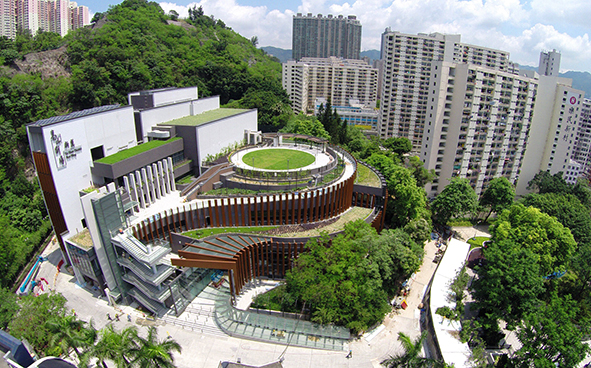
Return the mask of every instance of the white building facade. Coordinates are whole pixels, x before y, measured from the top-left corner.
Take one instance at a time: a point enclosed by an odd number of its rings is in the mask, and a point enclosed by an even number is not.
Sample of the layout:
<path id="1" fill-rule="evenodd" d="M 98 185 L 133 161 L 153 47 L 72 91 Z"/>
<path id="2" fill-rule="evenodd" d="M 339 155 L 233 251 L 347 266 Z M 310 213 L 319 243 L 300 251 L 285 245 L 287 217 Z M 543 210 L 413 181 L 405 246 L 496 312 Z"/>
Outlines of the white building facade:
<path id="1" fill-rule="evenodd" d="M 290 98 L 293 110 L 297 112 L 313 111 L 316 98 L 323 98 L 331 101 L 331 105 L 342 106 L 347 106 L 350 99 L 358 100 L 363 105 L 375 106 L 377 100 L 378 76 L 378 69 L 371 66 L 362 60 L 344 59 L 332 57 L 328 58 L 303 58 L 300 62 L 290 61 L 283 64 L 282 83 Z"/>
<path id="2" fill-rule="evenodd" d="M 380 134 L 381 138 L 396 137 L 405 137 L 411 141 L 416 152 L 421 148 L 423 132 L 425 127 L 429 90 L 433 80 L 438 78 L 436 70 L 432 69 L 433 63 L 442 61 L 446 62 L 465 63 L 488 68 L 497 71 L 507 72 L 511 65 L 508 60 L 509 54 L 503 51 L 461 43 L 459 35 L 449 35 L 437 33 L 412 35 L 391 31 L 388 27 L 382 36 L 381 57 L 383 62 L 382 87 L 380 110 L 381 117 Z"/>
<path id="3" fill-rule="evenodd" d="M 434 169 L 437 175 L 434 182 L 426 186 L 427 194 L 432 197 L 441 192 L 447 183 L 447 179 L 454 177 L 468 178 L 478 195 L 485 189 L 488 182 L 494 178 L 503 176 L 516 184 L 523 162 L 523 155 L 527 146 L 528 136 L 532 122 L 535 98 L 538 84 L 536 80 L 472 64 L 445 62 L 433 62 L 431 69 L 432 77 L 427 102 L 425 131 L 423 135 L 420 157 L 428 170 Z"/>

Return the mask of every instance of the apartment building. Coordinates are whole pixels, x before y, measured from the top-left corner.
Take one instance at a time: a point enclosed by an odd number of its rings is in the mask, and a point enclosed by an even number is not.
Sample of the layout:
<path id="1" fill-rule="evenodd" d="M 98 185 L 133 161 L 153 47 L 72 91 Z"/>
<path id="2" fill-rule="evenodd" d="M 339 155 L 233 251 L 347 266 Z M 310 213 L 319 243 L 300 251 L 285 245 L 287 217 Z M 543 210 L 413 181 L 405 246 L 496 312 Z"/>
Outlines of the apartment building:
<path id="1" fill-rule="evenodd" d="M 542 51 L 540 54 L 538 72 L 541 75 L 559 77 L 559 72 L 560 66 L 561 54 L 554 49 L 554 50 L 546 52 Z"/>
<path id="2" fill-rule="evenodd" d="M 291 60 L 283 64 L 282 77 L 282 83 L 290 98 L 293 110 L 297 112 L 311 112 L 314 108 L 315 101 L 319 98 L 330 100 L 332 105 L 339 106 L 348 106 L 350 100 L 356 100 L 359 104 L 375 107 L 377 99 L 378 73 L 377 69 L 360 60 L 345 59 L 334 57 L 328 58 L 304 58 L 298 62 Z"/>
<path id="3" fill-rule="evenodd" d="M 591 100 L 586 98 L 582 100 L 581 112 L 579 115 L 579 119 L 578 132 L 576 138 L 576 142 L 572 158 L 581 165 L 579 172 L 580 175 L 588 176 L 591 169 Z"/>
<path id="4" fill-rule="evenodd" d="M 16 37 L 16 0 L 0 0 L 0 36 L 4 36 L 13 39 Z"/>
<path id="5" fill-rule="evenodd" d="M 325 58 L 332 56 L 341 57 L 345 59 L 360 59 L 361 32 L 362 27 L 359 20 L 353 14 L 346 17 L 342 15 L 335 17 L 331 14 L 324 18 L 321 13 L 314 17 L 311 13 L 304 15 L 297 13 L 293 18 L 292 43 L 292 58 L 297 61 L 304 57 Z"/>
<path id="6" fill-rule="evenodd" d="M 540 76 L 538 90 L 529 142 L 524 155 L 523 165 L 520 175 L 520 179 L 516 188 L 516 194 L 521 195 L 527 193 L 528 182 L 540 171 L 547 171 L 553 175 L 559 172 L 566 173 L 573 170 L 570 163 L 577 156 L 575 153 L 579 138 L 579 134 L 583 131 L 580 118 L 583 113 L 583 104 L 584 92 L 573 88 L 572 79 L 548 76 Z M 581 152 L 583 152 L 583 141 L 581 140 Z M 587 136 L 582 138 L 588 140 Z"/>
<path id="7" fill-rule="evenodd" d="M 381 103 L 380 110 L 381 120 L 379 133 L 382 138 L 395 137 L 405 137 L 411 141 L 416 152 L 420 151 L 425 124 L 430 83 L 438 78 L 436 70 L 432 69 L 432 65 L 436 62 L 444 62 L 465 63 L 497 71 L 506 72 L 515 70 L 515 66 L 508 61 L 509 53 L 503 51 L 467 44 L 461 44 L 461 35 L 449 35 L 438 33 L 413 35 L 392 31 L 388 27 L 382 36 L 381 57 L 383 63 Z"/>
<path id="8" fill-rule="evenodd" d="M 0 36 L 4 36 L 14 39 L 16 36 L 16 29 L 29 29 L 34 36 L 39 29 L 49 32 L 54 32 L 60 34 L 63 38 L 69 30 L 80 28 L 90 23 L 89 12 L 87 6 L 78 6 L 77 3 L 66 0 L 0 0 Z"/>
<path id="9" fill-rule="evenodd" d="M 438 177 L 433 183 L 426 185 L 428 196 L 434 196 L 443 190 L 449 178 L 458 176 L 469 179 L 477 194 L 483 191 L 489 181 L 496 177 L 505 176 L 515 185 L 523 165 L 524 153 L 528 140 L 528 136 L 532 123 L 535 98 L 538 88 L 538 82 L 534 79 L 474 64 L 439 61 L 432 63 L 430 73 L 432 77 L 427 84 L 426 117 L 420 157 L 424 162 L 427 169 L 434 169 Z"/>

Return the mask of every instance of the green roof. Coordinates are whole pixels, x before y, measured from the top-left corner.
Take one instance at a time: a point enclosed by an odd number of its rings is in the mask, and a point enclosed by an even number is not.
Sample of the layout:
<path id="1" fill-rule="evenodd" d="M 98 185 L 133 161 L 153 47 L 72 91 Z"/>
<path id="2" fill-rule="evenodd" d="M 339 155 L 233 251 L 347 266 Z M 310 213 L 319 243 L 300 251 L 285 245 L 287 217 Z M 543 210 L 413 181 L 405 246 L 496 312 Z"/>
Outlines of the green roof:
<path id="1" fill-rule="evenodd" d="M 123 150 L 95 161 L 96 162 L 106 164 L 114 164 L 121 161 L 139 154 L 150 150 L 167 144 L 172 142 L 176 140 L 183 139 L 179 137 L 175 137 L 165 141 L 157 140 L 153 140 L 146 143 L 141 144 L 131 148 Z"/>
<path id="2" fill-rule="evenodd" d="M 248 109 L 241 109 L 219 108 L 220 109 L 210 110 L 197 115 L 189 116 L 167 122 L 161 125 L 186 126 L 197 126 L 213 121 L 225 118 L 242 113 L 249 111 Z"/>

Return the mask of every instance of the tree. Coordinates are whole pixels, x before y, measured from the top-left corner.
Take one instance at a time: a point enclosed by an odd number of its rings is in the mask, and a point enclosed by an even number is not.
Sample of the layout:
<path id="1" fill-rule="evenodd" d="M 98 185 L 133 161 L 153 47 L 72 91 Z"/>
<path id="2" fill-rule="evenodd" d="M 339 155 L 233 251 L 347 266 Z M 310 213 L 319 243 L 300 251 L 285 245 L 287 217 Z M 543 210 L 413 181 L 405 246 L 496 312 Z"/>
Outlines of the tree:
<path id="1" fill-rule="evenodd" d="M 140 368 L 149 368 L 153 367 L 168 368 L 175 368 L 173 354 L 174 351 L 181 353 L 181 346 L 174 339 L 169 339 L 158 341 L 157 330 L 153 325 L 148 328 L 148 333 L 146 338 L 140 338 L 139 349 L 133 363 Z"/>
<path id="2" fill-rule="evenodd" d="M 506 208 L 508 208 L 513 202 L 515 195 L 515 189 L 506 177 L 501 177 L 491 180 L 490 182 L 480 199 L 480 206 L 491 208 L 484 221 L 486 222 L 492 212 L 499 213 Z"/>
<path id="3" fill-rule="evenodd" d="M 362 331 L 380 320 L 390 308 L 387 294 L 382 287 L 382 280 L 377 262 L 368 259 L 368 244 L 378 236 L 375 230 L 363 221 L 359 220 L 346 225 L 343 233 L 332 239 L 326 237 L 309 241 L 306 246 L 309 251 L 300 255 L 286 277 L 287 292 L 292 300 L 297 300 L 297 304 L 292 311 L 300 311 L 304 305 L 309 308 L 314 322 L 322 324 L 335 324 L 348 327 L 355 332 Z"/>
<path id="4" fill-rule="evenodd" d="M 445 363 L 432 359 L 418 356 L 421 352 L 424 340 L 426 339 L 427 334 L 425 331 L 413 342 L 409 336 L 402 332 L 398 332 L 398 339 L 401 343 L 404 350 L 404 353 L 394 356 L 381 362 L 381 364 L 389 368 L 421 368 L 442 367 L 446 367 Z"/>
<path id="5" fill-rule="evenodd" d="M 395 164 L 392 158 L 379 153 L 375 153 L 368 158 L 367 162 L 381 172 L 387 180 L 388 190 L 390 197 L 388 201 L 387 217 L 390 218 L 391 227 L 403 227 L 411 221 L 426 216 L 426 194 L 423 188 L 418 187 L 416 181 L 409 170 L 399 165 Z"/>
<path id="6" fill-rule="evenodd" d="M 5 330 L 12 319 L 17 313 L 19 309 L 15 293 L 14 293 L 9 290 L 4 288 L 0 288 L 0 329 Z"/>
<path id="7" fill-rule="evenodd" d="M 401 156 L 402 155 L 408 153 L 412 150 L 412 144 L 410 140 L 406 138 L 402 137 L 391 137 L 384 140 L 383 145 L 386 148 L 390 150 L 394 153 Z"/>
<path id="8" fill-rule="evenodd" d="M 299 115 L 289 120 L 289 121 L 285 127 L 281 129 L 281 132 L 287 133 L 291 133 L 308 135 L 317 137 L 321 138 L 330 139 L 328 132 L 324 128 L 324 127 L 316 117 L 308 117 L 301 113 Z"/>
<path id="9" fill-rule="evenodd" d="M 178 11 L 177 13 L 174 9 L 172 9 L 169 11 L 169 15 L 172 20 L 177 21 L 179 17 Z"/>
<path id="10" fill-rule="evenodd" d="M 26 339 L 35 349 L 39 353 L 43 355 L 45 351 L 49 346 L 51 335 L 46 323 L 51 320 L 66 317 L 65 298 L 60 294 L 51 292 L 37 296 L 32 295 L 28 295 L 22 298 L 19 302 L 20 310 L 14 318 L 9 322 L 9 332 L 14 336 L 20 339 Z"/>
<path id="11" fill-rule="evenodd" d="M 557 367 L 577 367 L 591 350 L 582 340 L 589 332 L 589 324 L 587 320 L 579 318 L 577 306 L 568 295 L 560 297 L 554 292 L 549 304 L 540 304 L 536 310 L 525 317 L 521 327 L 517 332 L 517 336 L 522 345 L 511 360 L 514 365 L 519 368 L 540 367 L 552 368 Z"/>
<path id="12" fill-rule="evenodd" d="M 442 224 L 446 224 L 452 217 L 458 217 L 472 213 L 476 209 L 477 197 L 468 180 L 457 177 L 456 178 L 452 178 L 450 182 L 444 189 L 434 200 L 431 205 L 431 209 L 433 213 L 434 220 Z"/>
<path id="13" fill-rule="evenodd" d="M 70 314 L 69 316 L 59 317 L 49 320 L 45 324 L 47 329 L 51 334 L 49 342 L 49 347 L 52 348 L 59 347 L 62 352 L 65 356 L 69 356 L 70 350 L 73 350 L 80 361 L 82 358 L 82 352 L 78 349 L 82 348 L 86 348 L 94 343 L 96 336 L 96 331 L 91 324 L 87 328 L 85 322 L 78 320 L 76 316 Z"/>
<path id="14" fill-rule="evenodd" d="M 565 193 L 549 193 L 540 194 L 530 194 L 523 198 L 521 202 L 524 206 L 533 206 L 545 213 L 556 218 L 562 225 L 570 229 L 575 240 L 579 243 L 591 244 L 591 218 L 589 215 L 589 210 L 580 202 L 578 198 L 571 194 Z"/>
<path id="15" fill-rule="evenodd" d="M 255 36 L 251 37 L 250 41 L 253 46 L 253 47 L 257 47 L 258 43 L 258 38 L 255 34 Z"/>
<path id="16" fill-rule="evenodd" d="M 110 360 L 114 362 L 116 366 L 122 368 L 130 366 L 140 348 L 137 328 L 134 326 L 126 328 L 119 332 L 115 330 L 111 323 L 99 332 L 99 338 L 96 344 L 89 350 L 87 359 L 91 356 L 96 357 L 103 367 L 107 368 L 105 360 Z"/>
<path id="17" fill-rule="evenodd" d="M 516 243 L 508 240 L 496 241 L 483 250 L 486 263 L 478 271 L 479 278 L 474 282 L 474 294 L 478 307 L 487 313 L 491 314 L 493 319 L 497 320 L 501 319 L 513 326 L 517 325 L 525 314 L 529 313 L 536 308 L 539 303 L 539 298 L 544 290 L 543 279 L 540 273 L 538 261 L 539 257 L 529 249 L 521 247 Z"/>
<path id="18" fill-rule="evenodd" d="M 426 184 L 432 182 L 437 176 L 434 169 L 428 170 L 424 167 L 424 163 L 420 159 L 418 156 L 412 156 L 408 158 L 406 166 L 410 169 L 413 175 L 417 182 L 417 186 L 418 186 L 423 188 Z"/>
<path id="19" fill-rule="evenodd" d="M 565 193 L 569 192 L 569 186 L 566 182 L 562 177 L 563 173 L 559 172 L 553 175 L 552 175 L 547 171 L 541 171 L 536 174 L 532 180 L 528 182 L 527 190 L 536 190 L 540 193 Z"/>
<path id="20" fill-rule="evenodd" d="M 570 231 L 554 218 L 533 207 L 526 207 L 521 204 L 515 204 L 500 214 L 491 229 L 494 241 L 510 240 L 524 248 L 529 249 L 539 258 L 540 276 L 549 276 L 554 272 L 565 271 L 570 260 L 576 248 L 576 243 Z"/>

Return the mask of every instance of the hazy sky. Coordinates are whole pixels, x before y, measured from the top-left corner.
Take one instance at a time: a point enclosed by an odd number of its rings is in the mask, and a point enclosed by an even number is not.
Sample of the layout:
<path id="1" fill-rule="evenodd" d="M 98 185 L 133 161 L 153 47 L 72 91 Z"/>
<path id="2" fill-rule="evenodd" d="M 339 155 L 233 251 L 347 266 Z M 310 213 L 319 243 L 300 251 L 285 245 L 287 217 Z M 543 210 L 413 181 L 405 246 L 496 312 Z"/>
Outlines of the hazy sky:
<path id="1" fill-rule="evenodd" d="M 278 1 L 262 0 L 202 0 L 198 2 L 186 0 L 177 0 L 173 2 L 159 2 L 166 12 L 174 8 L 183 18 L 188 15 L 187 9 L 194 5 L 203 7 L 205 13 L 219 19 L 246 38 L 257 35 L 260 46 L 273 46 L 287 49 L 291 48 L 292 15 L 299 13 L 356 15 L 362 25 L 362 50 L 380 49 L 380 37 L 387 26 L 394 31 L 413 34 L 435 32 L 461 34 L 461 42 L 509 51 L 511 55 L 511 60 L 523 65 L 537 66 L 540 51 L 555 49 L 562 53 L 561 70 L 591 71 L 591 41 L 589 37 L 591 30 L 591 8 L 589 0 L 457 0 L 359 0 L 355 1 L 293 0 Z M 109 5 L 122 2 L 115 0 L 80 0 L 78 4 L 89 6 L 91 13 L 105 11 Z"/>

